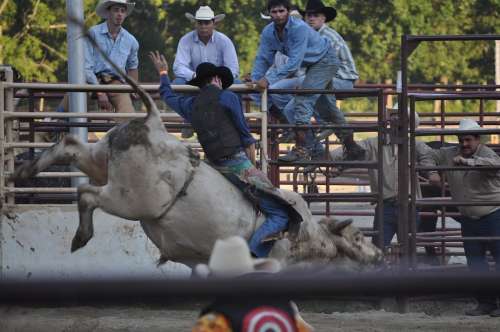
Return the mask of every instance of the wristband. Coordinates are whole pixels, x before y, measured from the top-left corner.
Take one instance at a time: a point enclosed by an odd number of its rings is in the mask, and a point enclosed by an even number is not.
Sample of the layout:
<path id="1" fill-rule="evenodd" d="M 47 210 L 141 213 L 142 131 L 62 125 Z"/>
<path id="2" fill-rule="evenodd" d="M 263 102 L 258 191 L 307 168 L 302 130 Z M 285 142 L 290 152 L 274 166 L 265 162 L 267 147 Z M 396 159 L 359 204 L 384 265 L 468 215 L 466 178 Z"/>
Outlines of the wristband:
<path id="1" fill-rule="evenodd" d="M 167 75 L 168 74 L 167 70 L 162 70 L 158 73 L 161 75 Z"/>

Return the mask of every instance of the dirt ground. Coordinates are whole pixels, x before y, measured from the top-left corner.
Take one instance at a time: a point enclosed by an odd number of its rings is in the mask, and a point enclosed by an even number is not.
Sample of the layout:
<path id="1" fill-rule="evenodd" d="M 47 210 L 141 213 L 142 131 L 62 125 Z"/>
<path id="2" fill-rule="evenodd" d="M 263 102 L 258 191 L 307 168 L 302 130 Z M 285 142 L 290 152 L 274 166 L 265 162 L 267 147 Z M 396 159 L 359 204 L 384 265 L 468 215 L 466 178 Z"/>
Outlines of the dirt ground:
<path id="1" fill-rule="evenodd" d="M 114 307 L 110 308 L 88 307 L 55 308 L 0 307 L 0 331 L 38 331 L 69 331 L 81 332 L 100 331 L 146 331 L 150 332 L 163 331 L 190 331 L 198 313 L 198 310 L 162 310 L 157 308 L 135 307 Z M 487 316 L 479 317 L 469 317 L 457 314 L 446 314 L 434 316 L 423 313 L 415 313 L 401 314 L 379 310 L 372 310 L 359 312 L 343 313 L 338 312 L 322 313 L 303 311 L 302 315 L 309 323 L 315 327 L 317 332 L 338 331 L 451 331 L 500 331 L 500 319 Z"/>

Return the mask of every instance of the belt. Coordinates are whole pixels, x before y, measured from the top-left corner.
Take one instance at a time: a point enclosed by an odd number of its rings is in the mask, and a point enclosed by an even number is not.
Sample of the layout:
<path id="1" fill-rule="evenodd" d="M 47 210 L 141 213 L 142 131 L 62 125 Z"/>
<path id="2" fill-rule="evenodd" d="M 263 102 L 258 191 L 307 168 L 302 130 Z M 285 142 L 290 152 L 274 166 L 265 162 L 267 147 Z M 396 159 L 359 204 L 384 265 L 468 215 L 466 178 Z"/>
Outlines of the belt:
<path id="1" fill-rule="evenodd" d="M 385 203 L 393 204 L 397 203 L 397 199 L 396 197 L 393 197 L 385 199 L 382 201 Z"/>
<path id="2" fill-rule="evenodd" d="M 215 161 L 215 162 L 224 161 L 232 160 L 232 159 L 236 158 L 239 154 L 243 152 L 242 150 L 238 150 L 238 151 L 234 153 L 227 156 L 221 157 L 216 160 Z"/>
<path id="3" fill-rule="evenodd" d="M 110 83 L 116 80 L 121 81 L 121 78 L 118 76 L 114 74 L 106 72 L 100 72 L 96 74 L 96 75 L 99 80 L 101 84 L 112 84 Z"/>

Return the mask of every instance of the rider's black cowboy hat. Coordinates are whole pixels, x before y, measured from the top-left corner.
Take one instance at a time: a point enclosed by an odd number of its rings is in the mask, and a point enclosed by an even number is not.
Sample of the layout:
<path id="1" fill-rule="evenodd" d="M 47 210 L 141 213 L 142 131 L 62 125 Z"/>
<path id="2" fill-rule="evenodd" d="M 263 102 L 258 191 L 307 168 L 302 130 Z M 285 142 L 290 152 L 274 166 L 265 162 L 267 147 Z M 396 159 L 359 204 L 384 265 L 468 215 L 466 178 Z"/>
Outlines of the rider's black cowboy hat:
<path id="1" fill-rule="evenodd" d="M 336 18 L 337 12 L 335 8 L 325 6 L 321 0 L 309 0 L 306 5 L 303 15 L 307 14 L 308 13 L 320 13 L 324 14 L 326 18 L 325 22 L 328 22 Z"/>
<path id="2" fill-rule="evenodd" d="M 196 74 L 195 78 L 187 82 L 187 84 L 199 87 L 204 83 L 205 79 L 210 77 L 217 76 L 221 79 L 222 83 L 222 88 L 225 89 L 229 87 L 233 84 L 234 80 L 231 70 L 227 67 L 223 66 L 215 66 L 213 63 L 205 62 L 198 65 L 196 69 Z"/>

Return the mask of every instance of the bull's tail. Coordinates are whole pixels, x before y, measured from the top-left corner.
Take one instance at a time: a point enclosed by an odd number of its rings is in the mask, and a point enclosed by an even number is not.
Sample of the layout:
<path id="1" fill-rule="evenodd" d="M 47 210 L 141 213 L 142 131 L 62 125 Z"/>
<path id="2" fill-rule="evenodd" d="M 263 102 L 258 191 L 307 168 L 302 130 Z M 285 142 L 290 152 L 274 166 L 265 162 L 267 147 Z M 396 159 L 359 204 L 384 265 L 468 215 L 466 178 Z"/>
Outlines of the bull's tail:
<path id="1" fill-rule="evenodd" d="M 122 76 L 125 80 L 134 90 L 140 97 L 145 105 L 147 110 L 147 115 L 148 117 L 155 113 L 159 118 L 160 113 L 155 103 L 151 97 L 137 82 L 122 71 L 98 45 L 95 40 L 90 34 L 84 23 L 80 20 L 75 17 L 69 16 L 69 20 L 74 23 L 81 27 L 84 32 L 84 35 L 94 47 L 100 54 L 113 68 L 118 73 Z"/>

